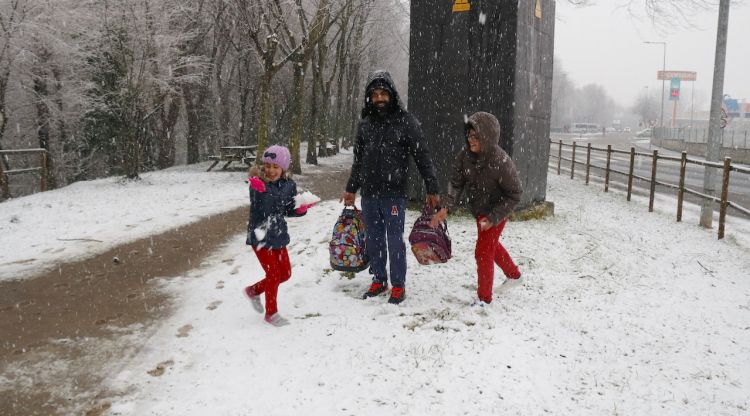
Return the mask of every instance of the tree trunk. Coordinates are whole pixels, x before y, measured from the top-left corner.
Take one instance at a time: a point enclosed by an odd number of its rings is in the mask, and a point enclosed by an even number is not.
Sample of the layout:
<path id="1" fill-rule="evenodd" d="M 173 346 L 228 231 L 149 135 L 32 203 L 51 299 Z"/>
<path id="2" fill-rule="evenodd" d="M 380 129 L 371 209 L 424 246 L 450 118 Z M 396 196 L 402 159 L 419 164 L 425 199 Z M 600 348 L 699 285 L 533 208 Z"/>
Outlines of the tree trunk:
<path id="1" fill-rule="evenodd" d="M 293 68 L 294 78 L 294 83 L 292 99 L 293 101 L 293 111 L 292 115 L 290 149 L 292 160 L 292 172 L 298 174 L 302 174 L 300 159 L 300 144 L 302 132 L 302 125 L 304 117 L 304 95 L 305 71 L 307 64 L 306 60 L 302 62 L 294 62 Z"/>
<path id="2" fill-rule="evenodd" d="M 49 97 L 49 93 L 47 83 L 44 79 L 42 73 L 37 73 L 34 78 L 33 85 L 33 89 L 36 95 L 37 127 L 37 133 L 39 148 L 45 149 L 47 153 L 46 157 L 47 165 L 45 170 L 46 174 L 46 182 L 49 189 L 53 189 L 57 187 L 55 177 L 53 171 L 53 156 L 50 147 L 50 138 L 51 116 L 50 110 L 47 105 L 46 101 Z"/>
<path id="3" fill-rule="evenodd" d="M 160 138 L 158 146 L 157 169 L 164 169 L 175 165 L 176 141 L 174 135 L 174 127 L 179 117 L 181 104 L 180 96 L 176 94 L 169 94 L 163 99 L 170 102 L 168 104 L 165 102 L 167 109 L 161 111 L 160 123 L 161 125 L 160 134 Z"/>
<path id="4" fill-rule="evenodd" d="M 270 90 L 273 77 L 273 72 L 267 72 L 261 77 L 260 92 L 260 111 L 258 123 L 257 148 L 256 153 L 258 156 L 256 159 L 256 164 L 261 164 L 261 156 L 267 146 L 267 133 L 272 103 L 271 102 Z"/>
<path id="5" fill-rule="evenodd" d="M 320 65 L 322 54 L 320 51 L 325 43 L 324 39 L 319 47 L 317 56 L 313 58 L 312 71 L 312 84 L 311 107 L 310 118 L 312 125 L 308 139 L 308 145 L 306 157 L 306 163 L 316 165 L 318 164 L 316 151 L 318 140 L 318 135 L 320 126 L 319 121 L 319 95 L 322 82 L 322 66 Z"/>
<path id="6" fill-rule="evenodd" d="M 242 72 L 240 72 L 240 76 L 238 76 L 239 88 L 240 113 L 239 117 L 240 121 L 239 136 L 239 142 L 245 145 L 250 145 L 250 131 L 247 127 L 248 115 L 249 111 L 248 106 L 248 101 L 253 90 L 250 87 L 250 82 L 245 82 L 249 80 L 249 77 L 242 76 Z M 250 63 L 248 59 L 242 58 L 240 68 L 243 69 L 245 74 L 250 74 Z"/>
<path id="7" fill-rule="evenodd" d="M 0 151 L 3 147 L 1 142 L 5 132 L 7 124 L 7 114 L 6 99 L 7 83 L 9 76 L 9 71 L 4 71 L 4 73 L 0 74 Z M 7 156 L 3 155 L 0 161 L 4 164 L 5 170 L 11 170 L 8 162 Z"/>
<path id="8" fill-rule="evenodd" d="M 65 164 L 66 155 L 73 152 L 69 143 L 65 121 L 64 112 L 64 106 L 62 92 L 63 87 L 62 78 L 59 67 L 55 66 L 52 69 L 52 74 L 54 78 L 56 91 L 55 102 L 58 114 L 60 114 L 56 121 L 58 140 L 61 151 L 61 157 L 64 161 L 61 165 L 61 172 L 56 172 L 50 159 L 48 172 L 49 171 L 52 178 L 60 177 L 65 183 L 66 173 L 64 168 Z M 59 185 L 55 179 L 53 182 L 48 182 L 48 188 L 53 189 Z"/>
<path id="9" fill-rule="evenodd" d="M 339 138 L 342 134 L 343 128 L 345 93 L 345 88 L 344 84 L 346 63 L 348 55 L 348 51 L 349 37 L 347 37 L 347 31 L 343 31 L 337 47 L 337 56 L 338 64 L 340 69 L 337 78 L 337 87 L 336 106 L 335 113 L 333 117 L 334 126 L 333 133 L 334 138 L 337 143 Z"/>
<path id="10" fill-rule="evenodd" d="M 348 96 L 346 118 L 349 121 L 344 125 L 346 129 L 343 133 L 345 137 L 343 146 L 347 149 L 353 142 L 352 136 L 358 119 L 357 114 L 359 98 L 358 92 L 360 87 L 357 85 L 360 77 L 361 59 L 357 59 L 349 62 L 348 80 L 347 85 Z M 352 50 L 357 51 L 353 54 L 361 58 L 362 54 L 357 52 L 362 51 L 362 43 L 366 18 L 364 10 L 360 10 L 355 20 L 356 31 L 354 35 Z"/>
<path id="11" fill-rule="evenodd" d="M 188 128 L 186 137 L 187 143 L 187 164 L 191 164 L 198 163 L 200 158 L 200 136 L 201 131 L 200 124 L 199 110 L 197 103 L 198 100 L 192 86 L 190 85 L 184 85 L 182 89 L 183 89 L 187 119 Z"/>

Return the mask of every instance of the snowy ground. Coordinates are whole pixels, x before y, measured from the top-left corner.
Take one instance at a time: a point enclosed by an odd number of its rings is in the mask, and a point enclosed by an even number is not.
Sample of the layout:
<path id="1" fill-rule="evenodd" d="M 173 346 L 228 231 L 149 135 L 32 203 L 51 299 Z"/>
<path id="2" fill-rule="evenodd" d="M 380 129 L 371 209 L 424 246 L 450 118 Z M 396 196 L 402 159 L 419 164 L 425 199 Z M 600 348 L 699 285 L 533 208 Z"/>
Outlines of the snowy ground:
<path id="1" fill-rule="evenodd" d="M 750 248 L 747 223 L 730 219 L 725 240 L 717 242 L 715 232 L 697 228 L 696 207 L 686 207 L 685 223 L 674 223 L 674 200 L 658 197 L 655 213 L 647 213 L 647 201 L 637 197 L 629 204 L 619 192 L 603 193 L 600 187 L 549 174 L 548 199 L 556 203 L 554 219 L 509 224 L 502 239 L 528 279 L 525 286 L 497 297 L 490 307 L 478 310 L 468 306 L 476 289 L 473 255 L 475 228 L 469 218 L 449 218 L 455 258 L 445 265 L 420 266 L 410 257 L 406 301 L 400 306 L 387 305 L 385 297 L 364 301 L 358 298 L 369 283 L 365 272 L 350 280 L 328 269 L 327 241 L 341 205 L 325 201 L 304 217 L 290 220 L 292 279 L 280 288 L 279 309 L 293 324 L 279 329 L 266 324 L 242 296 L 242 288 L 261 277 L 261 267 L 239 233 L 191 273 L 161 282 L 161 287 L 176 298 L 174 314 L 153 329 L 133 328 L 145 341 L 144 347 L 122 361 L 113 362 L 107 388 L 116 396 L 109 412 L 114 415 L 276 415 L 298 414 L 415 415 L 493 414 L 660 415 L 741 415 L 750 413 Z M 247 192 L 242 173 L 201 172 L 202 165 L 147 174 L 141 183 L 122 183 L 112 179 L 88 182 L 3 203 L 0 215 L 0 278 L 11 278 L 148 235 L 247 203 Z M 61 240 L 86 237 L 103 242 Z M 407 223 L 413 223 L 416 213 L 409 213 Z"/>
<path id="2" fill-rule="evenodd" d="M 248 176 L 242 171 L 206 171 L 210 162 L 141 174 L 140 181 L 129 181 L 116 177 L 75 183 L 63 188 L 11 200 L 0 204 L 0 281 L 27 277 L 53 267 L 62 261 L 69 262 L 102 253 L 117 246 L 188 224 L 209 216 L 248 204 L 247 186 L 244 181 Z M 342 152 L 338 156 L 321 159 L 321 166 L 302 165 L 305 173 L 312 173 L 335 166 L 350 164 L 351 153 Z"/>
<path id="3" fill-rule="evenodd" d="M 400 306 L 387 305 L 385 297 L 364 301 L 358 298 L 369 283 L 365 272 L 350 280 L 328 269 L 327 240 L 341 206 L 333 202 L 322 203 L 306 217 L 290 220 L 293 278 L 280 289 L 280 310 L 293 324 L 279 329 L 266 324 L 242 296 L 242 288 L 262 277 L 261 268 L 239 234 L 195 271 L 164 283 L 164 289 L 177 297 L 177 312 L 148 336 L 146 348 L 118 366 L 108 387 L 120 395 L 109 411 L 115 415 L 266 415 L 275 414 L 437 415 L 474 414 L 679 415 L 692 414 L 737 415 L 750 413 L 750 362 L 750 249 L 733 238 L 718 242 L 713 233 L 692 225 L 675 223 L 669 214 L 647 213 L 641 202 L 625 203 L 621 197 L 550 174 L 549 199 L 555 202 L 556 217 L 541 221 L 509 224 L 503 240 L 528 279 L 526 286 L 498 297 L 488 309 L 468 307 L 476 289 L 472 254 L 474 227 L 468 218 L 451 218 L 455 258 L 445 265 L 420 266 L 410 258 L 406 301 Z"/>

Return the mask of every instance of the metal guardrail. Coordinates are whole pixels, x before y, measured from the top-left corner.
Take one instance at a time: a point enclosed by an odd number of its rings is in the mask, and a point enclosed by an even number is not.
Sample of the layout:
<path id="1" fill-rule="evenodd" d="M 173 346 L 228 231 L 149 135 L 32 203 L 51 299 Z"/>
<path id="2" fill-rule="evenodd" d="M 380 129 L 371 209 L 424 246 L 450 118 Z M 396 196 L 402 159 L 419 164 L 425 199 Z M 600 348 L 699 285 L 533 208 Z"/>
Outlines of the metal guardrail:
<path id="1" fill-rule="evenodd" d="M 39 154 L 39 167 L 26 168 L 3 170 L 4 161 L 0 159 L 0 198 L 7 199 L 11 197 L 9 186 L 9 176 L 34 172 L 38 172 L 40 177 L 40 187 L 41 191 L 47 191 L 47 186 L 48 166 L 47 149 L 24 149 L 0 150 L 0 157 L 4 158 L 8 155 Z"/>
<path id="2" fill-rule="evenodd" d="M 614 149 L 609 145 L 605 148 L 594 147 L 589 142 L 587 146 L 585 168 L 586 166 L 585 183 L 589 184 L 591 167 L 604 170 L 604 191 L 608 193 L 610 178 L 610 173 L 616 173 L 627 177 L 627 201 L 631 201 L 633 178 L 650 183 L 649 198 L 649 212 L 653 212 L 654 201 L 657 184 L 678 191 L 677 212 L 677 221 L 681 222 L 684 194 L 687 193 L 719 204 L 719 218 L 718 239 L 723 239 L 725 231 L 726 213 L 730 207 L 750 217 L 750 209 L 741 206 L 735 202 L 729 201 L 728 192 L 730 175 L 732 171 L 750 175 L 750 169 L 731 164 L 731 158 L 725 158 L 723 163 L 719 163 L 687 158 L 687 153 L 683 151 L 680 158 L 669 156 L 660 156 L 657 149 L 651 153 L 636 152 L 634 146 L 628 151 Z M 687 164 L 692 164 L 707 167 L 722 169 L 723 175 L 721 194 L 720 198 L 702 193 L 696 190 L 685 187 L 685 180 L 686 168 Z M 557 174 L 561 175 L 562 160 L 570 161 L 570 176 L 573 180 L 575 173 L 576 163 L 583 164 L 583 162 L 576 162 L 576 155 L 577 143 L 568 144 L 559 139 L 557 157 Z M 671 161 L 680 163 L 679 184 L 674 184 L 657 180 L 657 165 L 659 160 Z M 652 161 L 652 166 L 650 178 L 634 174 L 635 156 L 649 157 Z M 630 155 L 628 173 L 611 168 L 612 153 Z M 602 167 L 591 163 L 591 151 L 599 151 L 606 152 L 606 165 Z M 570 159 L 562 156 L 562 147 L 572 147 L 572 154 Z M 555 142 L 550 139 L 550 148 Z"/>

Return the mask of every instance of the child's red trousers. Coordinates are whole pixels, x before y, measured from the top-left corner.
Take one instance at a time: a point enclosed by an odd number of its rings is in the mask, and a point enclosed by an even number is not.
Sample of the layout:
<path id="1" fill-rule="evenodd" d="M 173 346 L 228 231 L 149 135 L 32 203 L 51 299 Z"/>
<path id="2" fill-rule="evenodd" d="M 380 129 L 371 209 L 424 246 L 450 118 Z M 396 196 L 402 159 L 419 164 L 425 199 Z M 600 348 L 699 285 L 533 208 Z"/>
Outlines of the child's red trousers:
<path id="1" fill-rule="evenodd" d="M 277 298 L 278 288 L 280 284 L 288 280 L 291 276 L 291 266 L 288 255 L 287 249 L 284 247 L 280 249 L 257 248 L 253 245 L 253 249 L 266 274 L 264 279 L 251 286 L 250 291 L 256 295 L 265 294 L 265 308 L 267 317 L 277 313 Z"/>
<path id="2" fill-rule="evenodd" d="M 481 230 L 480 221 L 483 217 L 477 218 L 478 237 L 475 250 L 475 257 L 477 265 L 478 283 L 478 287 L 477 294 L 479 299 L 487 303 L 492 302 L 492 294 L 494 275 L 494 265 L 497 264 L 502 270 L 506 277 L 511 278 L 515 278 L 519 277 L 521 273 L 502 244 L 498 241 L 508 219 L 505 219 L 495 226 L 483 231 Z"/>

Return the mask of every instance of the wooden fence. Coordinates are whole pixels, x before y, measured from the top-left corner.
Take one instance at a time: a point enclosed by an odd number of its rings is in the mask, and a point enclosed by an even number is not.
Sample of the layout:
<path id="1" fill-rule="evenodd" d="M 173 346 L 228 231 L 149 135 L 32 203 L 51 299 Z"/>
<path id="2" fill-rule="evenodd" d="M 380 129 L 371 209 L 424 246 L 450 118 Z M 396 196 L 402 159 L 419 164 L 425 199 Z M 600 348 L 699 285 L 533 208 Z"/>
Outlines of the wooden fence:
<path id="1" fill-rule="evenodd" d="M 9 177 L 13 175 L 32 173 L 39 173 L 40 179 L 40 191 L 47 191 L 48 162 L 46 149 L 40 149 L 0 150 L 0 158 L 5 159 L 9 156 L 27 154 L 39 154 L 39 167 L 4 170 L 4 160 L 0 160 L 0 195 L 1 199 L 7 199 L 11 197 L 9 185 Z"/>
<path id="2" fill-rule="evenodd" d="M 651 153 L 636 152 L 634 146 L 628 151 L 614 149 L 609 145 L 605 148 L 594 147 L 589 142 L 586 147 L 585 176 L 585 183 L 588 185 L 592 167 L 604 171 L 604 191 L 608 192 L 611 173 L 616 173 L 627 177 L 627 201 L 631 200 L 633 182 L 634 178 L 650 183 L 649 198 L 649 212 L 653 212 L 654 201 L 657 184 L 668 188 L 677 190 L 677 221 L 681 222 L 684 196 L 685 192 L 705 200 L 709 200 L 719 204 L 719 218 L 718 239 L 724 238 L 726 214 L 728 208 L 730 207 L 750 217 L 750 209 L 743 207 L 728 199 L 730 174 L 732 171 L 750 175 L 750 169 L 731 164 L 731 158 L 725 158 L 723 163 L 719 163 L 693 159 L 687 157 L 687 153 L 683 151 L 681 157 L 663 156 L 658 154 L 658 149 Z M 720 198 L 702 193 L 696 190 L 685 187 L 686 166 L 692 164 L 710 168 L 722 169 L 723 175 L 721 194 Z M 576 163 L 583 165 L 585 163 L 576 161 L 576 151 L 579 147 L 575 142 L 568 144 L 559 139 L 557 157 L 557 174 L 561 175 L 562 160 L 570 162 L 570 175 L 573 180 L 575 173 Z M 678 162 L 680 165 L 679 184 L 674 184 L 657 180 L 658 160 Z M 635 156 L 651 158 L 651 178 L 634 174 Z M 629 166 L 628 173 L 611 168 L 612 154 L 620 154 L 629 155 Z M 592 151 L 606 152 L 606 165 L 602 167 L 591 163 L 591 157 Z M 571 158 L 562 157 L 562 147 L 572 147 Z M 555 157 L 551 148 L 550 150 L 551 157 Z M 550 148 L 556 142 L 550 141 Z"/>

